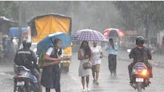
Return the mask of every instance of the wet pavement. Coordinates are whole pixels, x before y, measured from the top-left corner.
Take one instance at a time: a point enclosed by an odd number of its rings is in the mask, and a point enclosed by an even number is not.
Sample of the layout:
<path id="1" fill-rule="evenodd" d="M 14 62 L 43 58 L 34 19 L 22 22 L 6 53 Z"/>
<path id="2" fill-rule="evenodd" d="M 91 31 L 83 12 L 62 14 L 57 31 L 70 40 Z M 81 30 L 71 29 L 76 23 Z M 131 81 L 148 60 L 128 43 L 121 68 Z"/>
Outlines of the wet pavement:
<path id="1" fill-rule="evenodd" d="M 129 84 L 128 73 L 127 67 L 130 62 L 125 61 L 127 60 L 118 59 L 117 74 L 117 76 L 115 77 L 110 75 L 110 73 L 108 69 L 108 66 L 107 57 L 104 57 L 102 61 L 100 73 L 99 85 L 98 86 L 93 84 L 93 79 L 91 75 L 90 77 L 90 87 L 91 91 L 89 92 L 138 92 L 132 88 Z M 81 62 L 77 60 L 77 54 L 73 54 L 72 60 L 70 68 L 70 72 L 67 74 L 62 74 L 61 81 L 61 92 L 82 92 L 81 81 L 80 77 L 78 75 L 78 70 L 79 62 Z M 0 67 L 0 92 L 13 92 L 13 83 L 12 79 L 13 75 L 12 71 L 13 71 L 12 65 L 5 65 Z M 164 71 L 163 73 L 164 68 L 154 67 L 153 68 L 154 77 L 155 78 L 151 79 L 152 84 L 148 87 L 142 92 L 164 92 L 164 86 L 163 88 L 164 82 Z M 55 92 L 53 89 L 52 92 Z M 91 74 L 91 72 L 89 73 Z"/>
<path id="2" fill-rule="evenodd" d="M 91 92 L 138 92 L 134 90 L 129 84 L 128 70 L 127 68 L 128 64 L 130 64 L 131 63 L 123 60 L 118 59 L 117 73 L 117 77 L 111 76 L 109 71 L 108 69 L 108 65 L 107 58 L 103 58 L 101 66 L 100 76 L 99 83 L 100 83 L 99 86 L 93 85 L 92 80 L 93 80 L 91 75 L 90 79 L 91 77 L 90 84 Z M 153 67 L 155 68 L 153 68 L 154 78 L 152 79 L 151 80 L 152 83 L 149 88 L 148 86 L 144 92 L 164 92 L 164 88 L 163 87 L 164 83 L 163 79 L 164 81 L 164 74 L 163 70 L 164 68 Z M 69 73 L 73 76 L 75 76 L 75 78 L 79 79 L 79 83 L 80 82 L 80 78 L 78 78 L 77 71 L 78 68 L 74 68 L 76 67 L 70 69 L 75 71 L 77 72 L 71 72 Z M 78 65 L 80 61 L 76 60 L 77 57 L 74 57 L 75 62 L 74 60 L 71 65 L 74 66 L 78 67 Z M 81 90 L 77 91 L 80 92 L 81 92 Z M 75 56 L 77 56 L 76 54 Z"/>

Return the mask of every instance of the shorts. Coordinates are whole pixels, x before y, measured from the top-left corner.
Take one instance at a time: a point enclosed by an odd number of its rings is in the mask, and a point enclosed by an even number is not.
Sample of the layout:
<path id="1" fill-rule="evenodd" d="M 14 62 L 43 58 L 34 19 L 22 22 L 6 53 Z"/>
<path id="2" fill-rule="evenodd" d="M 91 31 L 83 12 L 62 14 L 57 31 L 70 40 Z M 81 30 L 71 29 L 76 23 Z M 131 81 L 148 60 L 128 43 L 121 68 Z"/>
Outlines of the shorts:
<path id="1" fill-rule="evenodd" d="M 95 64 L 97 65 L 92 65 L 92 71 L 95 72 L 99 72 L 100 70 L 100 64 Z"/>

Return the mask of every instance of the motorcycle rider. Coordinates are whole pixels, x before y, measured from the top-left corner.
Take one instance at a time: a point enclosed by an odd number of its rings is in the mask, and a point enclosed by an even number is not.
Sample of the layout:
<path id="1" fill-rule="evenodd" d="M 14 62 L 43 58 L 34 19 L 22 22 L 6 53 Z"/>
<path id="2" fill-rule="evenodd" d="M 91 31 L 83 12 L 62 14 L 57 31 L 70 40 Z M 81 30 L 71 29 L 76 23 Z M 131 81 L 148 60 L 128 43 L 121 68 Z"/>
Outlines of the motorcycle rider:
<path id="1" fill-rule="evenodd" d="M 136 44 L 137 46 L 131 50 L 130 54 L 129 55 L 130 59 L 133 59 L 133 61 L 128 67 L 130 80 L 130 84 L 132 84 L 132 79 L 131 75 L 133 66 L 138 62 L 142 62 L 145 63 L 145 64 L 148 68 L 150 76 L 149 74 L 149 78 L 152 78 L 153 77 L 152 72 L 152 66 L 148 61 L 148 60 L 152 60 L 152 56 L 149 50 L 149 49 L 144 46 L 145 41 L 144 37 L 140 36 L 139 35 L 136 39 Z"/>
<path id="2" fill-rule="evenodd" d="M 37 78 L 39 82 L 40 85 L 41 74 L 39 73 L 39 69 L 37 63 L 37 59 L 33 51 L 31 49 L 30 51 L 31 43 L 32 42 L 23 41 L 23 48 L 19 50 L 16 54 L 14 61 L 16 65 L 21 66 L 23 66 L 30 70 L 31 73 L 36 77 L 37 77 Z M 41 84 L 40 86 L 40 92 L 41 90 Z"/>

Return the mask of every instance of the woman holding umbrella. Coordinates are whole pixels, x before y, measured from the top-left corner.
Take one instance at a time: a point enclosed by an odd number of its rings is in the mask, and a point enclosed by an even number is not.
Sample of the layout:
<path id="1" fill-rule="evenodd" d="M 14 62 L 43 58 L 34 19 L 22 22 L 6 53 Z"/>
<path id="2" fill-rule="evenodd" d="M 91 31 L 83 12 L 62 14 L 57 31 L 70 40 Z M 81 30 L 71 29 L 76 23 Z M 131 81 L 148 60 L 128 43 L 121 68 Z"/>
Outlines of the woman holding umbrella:
<path id="1" fill-rule="evenodd" d="M 90 69 L 89 68 L 85 68 L 85 64 L 87 63 L 90 64 L 91 67 L 91 59 L 92 55 L 91 50 L 87 41 L 82 41 L 79 52 L 78 53 L 78 58 L 80 61 L 79 71 L 79 75 L 81 78 L 82 85 L 83 87 L 83 91 L 85 91 L 85 82 L 86 80 L 87 91 L 91 90 L 89 88 L 89 81 Z"/>
<path id="2" fill-rule="evenodd" d="M 45 61 L 43 65 L 43 69 L 41 82 L 44 87 L 46 88 L 46 92 L 50 92 L 50 89 L 55 89 L 56 91 L 57 92 L 61 92 L 60 87 L 60 80 L 61 72 L 59 66 L 59 64 L 62 59 L 60 56 L 62 55 L 62 51 L 61 46 L 62 48 L 62 43 L 60 39 L 56 38 L 54 42 L 54 47 L 50 47 L 47 51 L 45 57 L 46 60 Z"/>
<path id="3" fill-rule="evenodd" d="M 95 30 L 89 29 L 83 29 L 78 31 L 73 35 L 73 39 L 76 40 L 82 41 L 82 43 L 80 47 L 80 49 L 78 53 L 78 58 L 80 61 L 79 72 L 79 76 L 82 77 L 81 82 L 82 82 L 83 90 L 84 92 L 85 90 L 85 77 L 86 79 L 88 92 L 90 89 L 88 89 L 89 83 L 89 77 L 90 73 L 89 75 L 90 69 L 88 69 L 92 67 L 91 64 L 92 52 L 89 46 L 88 41 L 104 42 L 108 42 L 106 38 L 99 32 Z M 87 65 L 87 69 L 86 67 Z"/>

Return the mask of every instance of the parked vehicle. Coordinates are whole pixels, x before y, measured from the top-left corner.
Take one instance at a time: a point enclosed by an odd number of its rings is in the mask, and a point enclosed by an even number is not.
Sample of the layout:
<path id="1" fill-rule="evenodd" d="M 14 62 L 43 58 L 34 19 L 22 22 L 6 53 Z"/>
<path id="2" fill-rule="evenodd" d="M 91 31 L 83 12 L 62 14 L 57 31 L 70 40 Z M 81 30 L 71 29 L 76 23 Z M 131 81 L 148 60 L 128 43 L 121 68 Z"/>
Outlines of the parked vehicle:
<path id="1" fill-rule="evenodd" d="M 19 28 L 17 27 L 11 27 L 9 30 L 9 34 L 7 34 L 11 37 L 19 37 Z M 26 34 L 28 28 L 24 27 L 22 29 L 22 35 Z"/>

